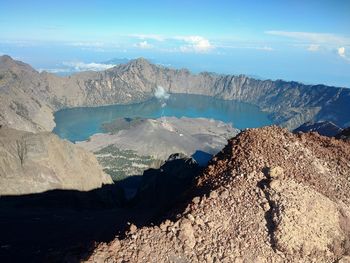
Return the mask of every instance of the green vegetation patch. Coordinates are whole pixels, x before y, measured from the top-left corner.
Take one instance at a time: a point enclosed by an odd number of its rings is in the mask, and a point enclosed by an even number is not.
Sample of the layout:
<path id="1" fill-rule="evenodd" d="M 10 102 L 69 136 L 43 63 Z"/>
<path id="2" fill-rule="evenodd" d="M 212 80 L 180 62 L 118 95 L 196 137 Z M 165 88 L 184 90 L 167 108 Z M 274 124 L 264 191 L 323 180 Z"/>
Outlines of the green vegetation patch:
<path id="1" fill-rule="evenodd" d="M 98 161 L 103 168 L 105 172 L 109 174 L 115 182 L 116 181 L 122 180 L 127 177 L 135 175 L 142 175 L 144 170 L 151 168 L 158 168 L 162 164 L 162 160 L 155 159 L 151 156 L 142 156 L 138 155 L 135 151 L 129 150 L 122 150 L 112 144 L 106 147 L 95 153 Z"/>

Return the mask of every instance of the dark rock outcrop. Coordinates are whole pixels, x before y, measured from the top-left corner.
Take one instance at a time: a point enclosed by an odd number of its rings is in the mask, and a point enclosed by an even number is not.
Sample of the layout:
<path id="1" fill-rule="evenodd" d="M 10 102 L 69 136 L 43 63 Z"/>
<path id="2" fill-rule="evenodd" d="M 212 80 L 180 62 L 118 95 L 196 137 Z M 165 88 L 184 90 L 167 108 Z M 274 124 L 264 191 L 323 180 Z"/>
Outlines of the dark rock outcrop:
<path id="1" fill-rule="evenodd" d="M 342 129 L 333 123 L 328 121 L 323 121 L 321 122 L 309 122 L 305 123 L 293 131 L 293 132 L 297 133 L 298 132 L 316 132 L 320 134 L 321 135 L 329 137 L 333 137 L 340 133 L 342 130 Z"/>
<path id="2" fill-rule="evenodd" d="M 344 129 L 334 137 L 338 138 L 336 139 L 340 139 L 349 141 L 350 139 L 350 127 Z"/>

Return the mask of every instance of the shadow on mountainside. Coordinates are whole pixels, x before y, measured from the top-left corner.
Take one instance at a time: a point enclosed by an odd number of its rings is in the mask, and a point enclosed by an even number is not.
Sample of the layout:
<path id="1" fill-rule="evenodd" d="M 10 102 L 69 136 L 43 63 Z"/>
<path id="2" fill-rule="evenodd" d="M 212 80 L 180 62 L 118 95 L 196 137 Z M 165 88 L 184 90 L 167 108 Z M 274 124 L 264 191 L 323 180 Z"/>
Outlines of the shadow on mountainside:
<path id="1" fill-rule="evenodd" d="M 139 227 L 157 224 L 161 218 L 172 218 L 176 214 L 167 214 L 169 210 L 181 211 L 187 206 L 186 200 L 191 200 L 195 194 L 191 187 L 195 177 L 200 170 L 197 164 L 190 158 L 183 160 L 176 156 L 166 163 L 159 169 L 150 169 L 142 178 L 140 184 L 141 186 L 134 199 L 127 201 L 119 184 L 102 186 L 102 188 L 86 192 L 71 190 L 54 190 L 41 193 L 16 196 L 0 196 L 0 262 L 46 262 L 79 261 L 82 254 L 87 257 L 94 246 L 95 242 L 109 242 L 117 235 L 124 239 L 124 232 L 130 228 L 130 223 Z M 127 181 L 134 180 L 128 177 Z"/>
<path id="2" fill-rule="evenodd" d="M 81 248 L 93 241 L 100 241 L 112 239 L 119 229 L 118 226 L 123 226 L 128 219 L 133 217 L 123 209 L 123 201 L 120 197 L 120 191 L 115 185 L 109 186 L 87 192 L 83 192 L 71 190 L 53 190 L 42 193 L 17 196 L 1 196 L 0 201 L 0 262 L 37 262 L 48 261 L 47 255 L 52 254 L 59 261 L 66 250 L 74 247 Z M 50 261 L 57 261 L 52 258 Z"/>

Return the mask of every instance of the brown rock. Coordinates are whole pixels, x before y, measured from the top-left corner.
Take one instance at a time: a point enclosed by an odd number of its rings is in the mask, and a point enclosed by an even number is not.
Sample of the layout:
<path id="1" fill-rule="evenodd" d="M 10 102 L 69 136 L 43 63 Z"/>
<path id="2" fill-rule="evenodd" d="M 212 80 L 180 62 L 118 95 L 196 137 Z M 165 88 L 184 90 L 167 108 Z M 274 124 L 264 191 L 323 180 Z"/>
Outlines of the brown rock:
<path id="1" fill-rule="evenodd" d="M 130 225 L 130 231 L 129 229 L 130 234 L 135 234 L 137 230 L 137 226 L 133 224 Z"/>
<path id="2" fill-rule="evenodd" d="M 209 197 L 209 198 L 214 199 L 216 199 L 218 197 L 218 193 L 215 191 L 211 191 Z"/>
<path id="3" fill-rule="evenodd" d="M 345 142 L 327 138 L 314 134 L 293 134 L 284 129 L 276 127 L 267 127 L 258 129 L 251 129 L 242 133 L 229 141 L 227 146 L 214 158 L 209 168 L 204 170 L 197 183 L 199 192 L 218 193 L 207 196 L 198 197 L 198 205 L 187 205 L 181 212 L 177 210 L 173 213 L 178 221 L 171 226 L 174 232 L 165 233 L 157 226 L 137 229 L 138 238 L 134 240 L 129 237 L 121 241 L 121 249 L 112 252 L 114 258 L 130 262 L 169 262 L 169 258 L 176 262 L 219 262 L 224 261 L 241 263 L 256 262 L 269 262 L 273 263 L 288 262 L 347 262 L 350 249 L 350 184 L 349 180 L 350 144 Z M 131 256 L 144 243 L 149 244 L 152 249 L 147 259 L 136 259 Z M 266 166 L 273 167 L 267 181 L 264 173 Z M 100 253 L 108 254 L 108 248 L 102 247 Z M 92 262 L 97 250 L 89 257 Z M 289 151 L 285 150 L 287 144 Z M 229 194 L 223 194 L 226 190 Z M 283 167 L 283 172 L 279 167 Z"/>
<path id="4" fill-rule="evenodd" d="M 193 203 L 196 204 L 200 203 L 201 200 L 200 197 L 194 197 L 192 200 Z"/>
<path id="5" fill-rule="evenodd" d="M 271 166 L 268 170 L 268 177 L 272 179 L 283 179 L 284 173 L 284 172 L 283 168 L 282 168 L 278 166 L 274 167 L 271 168 Z"/>
<path id="6" fill-rule="evenodd" d="M 190 220 L 184 219 L 180 224 L 180 228 L 179 232 L 178 237 L 184 244 L 191 248 L 195 247 L 196 241 L 194 234 L 194 231 Z"/>

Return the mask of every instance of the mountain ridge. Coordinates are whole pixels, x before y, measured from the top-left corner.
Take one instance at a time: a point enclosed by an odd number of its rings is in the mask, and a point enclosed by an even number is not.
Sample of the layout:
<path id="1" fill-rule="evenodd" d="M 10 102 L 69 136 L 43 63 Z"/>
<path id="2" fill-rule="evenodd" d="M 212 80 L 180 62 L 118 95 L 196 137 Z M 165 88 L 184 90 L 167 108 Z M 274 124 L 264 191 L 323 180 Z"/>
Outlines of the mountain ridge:
<path id="1" fill-rule="evenodd" d="M 59 109 L 74 107 L 98 106 L 114 104 L 128 104 L 147 100 L 154 96 L 154 92 L 157 86 L 161 86 L 170 93 L 185 93 L 212 96 L 228 100 L 236 100 L 253 104 L 270 113 L 270 117 L 277 124 L 291 129 L 295 128 L 308 121 L 314 121 L 329 120 L 342 127 L 348 126 L 350 122 L 349 116 L 345 116 L 350 102 L 350 89 L 331 87 L 323 85 L 306 85 L 296 82 L 290 82 L 279 80 L 258 80 L 242 75 L 225 75 L 205 72 L 197 74 L 192 74 L 186 69 L 173 69 L 152 64 L 143 58 L 139 58 L 103 71 L 97 72 L 90 71 L 77 73 L 70 76 L 61 77 L 48 73 L 40 73 L 31 68 L 23 67 L 22 62 L 17 62 L 11 67 L 6 68 L 7 63 L 0 64 L 0 80 L 1 104 L 0 124 L 19 129 L 36 132 L 41 131 L 51 131 L 55 125 L 52 114 Z M 9 55 L 0 60 L 10 60 Z"/>

